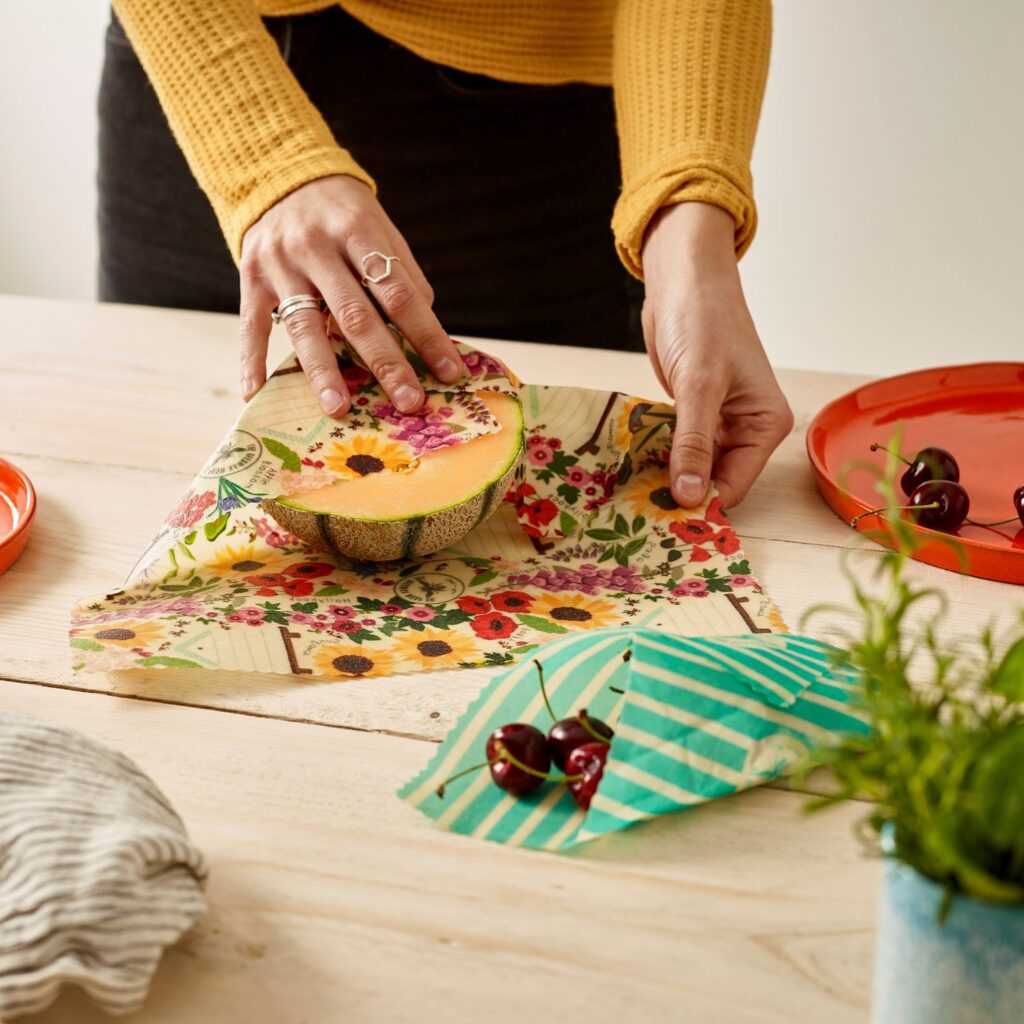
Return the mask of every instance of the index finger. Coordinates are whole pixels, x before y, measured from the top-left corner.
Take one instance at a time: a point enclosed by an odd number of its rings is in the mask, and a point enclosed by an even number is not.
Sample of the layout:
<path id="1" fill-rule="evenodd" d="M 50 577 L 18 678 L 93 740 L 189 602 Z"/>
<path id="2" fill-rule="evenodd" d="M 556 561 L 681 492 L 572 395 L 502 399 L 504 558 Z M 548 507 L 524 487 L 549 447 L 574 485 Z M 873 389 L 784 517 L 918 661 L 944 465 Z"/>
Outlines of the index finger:
<path id="1" fill-rule="evenodd" d="M 462 375 L 464 368 L 461 357 L 454 343 L 442 327 L 422 292 L 402 264 L 400 257 L 388 256 L 376 249 L 368 253 L 364 253 L 353 263 L 365 273 L 362 283 L 416 351 L 420 354 L 435 377 L 446 383 L 454 383 Z"/>

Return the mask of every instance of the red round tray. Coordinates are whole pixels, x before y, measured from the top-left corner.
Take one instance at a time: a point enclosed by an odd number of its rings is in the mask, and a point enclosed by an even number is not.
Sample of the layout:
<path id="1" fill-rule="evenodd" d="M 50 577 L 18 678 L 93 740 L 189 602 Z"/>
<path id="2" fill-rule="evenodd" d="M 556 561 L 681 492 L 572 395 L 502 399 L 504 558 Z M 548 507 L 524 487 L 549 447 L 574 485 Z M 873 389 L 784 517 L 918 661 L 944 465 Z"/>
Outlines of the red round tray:
<path id="1" fill-rule="evenodd" d="M 0 574 L 10 568 L 22 552 L 27 542 L 36 507 L 36 500 L 34 488 L 26 475 L 9 462 L 0 458 Z"/>
<path id="2" fill-rule="evenodd" d="M 848 465 L 854 460 L 875 461 L 882 468 L 886 455 L 869 451 L 871 443 L 888 444 L 898 426 L 903 426 L 902 454 L 911 457 L 920 448 L 933 444 L 948 449 L 960 464 L 961 480 L 971 499 L 970 517 L 986 523 L 1015 516 L 1011 495 L 1024 481 L 1024 363 L 984 363 L 923 370 L 872 382 L 829 403 L 817 415 L 806 432 L 807 450 L 819 490 L 830 507 L 846 522 L 862 511 L 880 507 L 881 501 L 870 472 Z M 994 530 L 965 524 L 954 535 L 962 544 L 963 557 L 935 531 L 915 526 L 919 539 L 926 541 L 913 557 L 939 567 L 1008 583 L 1024 584 L 1024 528 L 1016 521 Z M 857 527 L 879 542 L 893 547 L 894 539 L 880 516 L 863 520 Z"/>

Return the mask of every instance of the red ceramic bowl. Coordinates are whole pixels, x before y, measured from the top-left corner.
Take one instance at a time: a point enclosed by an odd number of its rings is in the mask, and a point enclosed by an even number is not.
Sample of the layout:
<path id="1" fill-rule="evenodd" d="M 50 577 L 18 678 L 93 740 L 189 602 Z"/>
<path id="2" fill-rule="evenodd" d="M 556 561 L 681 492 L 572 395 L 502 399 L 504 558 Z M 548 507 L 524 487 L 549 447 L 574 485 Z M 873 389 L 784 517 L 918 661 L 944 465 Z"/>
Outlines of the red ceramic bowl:
<path id="1" fill-rule="evenodd" d="M 34 489 L 28 477 L 16 467 L 0 458 L 0 574 L 9 569 L 21 554 L 27 542 L 36 508 L 36 497 Z"/>
<path id="2" fill-rule="evenodd" d="M 903 428 L 902 454 L 912 457 L 921 447 L 933 445 L 948 449 L 960 464 L 960 480 L 971 498 L 970 517 L 982 523 L 1013 518 L 1012 494 L 1024 481 L 1024 363 L 985 363 L 930 369 L 874 381 L 824 406 L 807 431 L 807 450 L 819 490 L 830 507 L 847 522 L 860 513 L 881 505 L 872 474 L 851 464 L 858 459 L 884 465 L 885 453 L 869 451 L 872 442 L 888 444 L 898 426 Z M 1017 521 L 991 529 L 965 524 L 953 536 L 960 543 L 954 549 L 947 536 L 922 527 L 913 527 L 924 545 L 913 556 L 932 565 L 1006 583 L 1024 584 L 1024 527 Z M 874 540 L 893 547 L 894 537 L 885 530 L 882 518 L 870 517 L 857 526 Z"/>

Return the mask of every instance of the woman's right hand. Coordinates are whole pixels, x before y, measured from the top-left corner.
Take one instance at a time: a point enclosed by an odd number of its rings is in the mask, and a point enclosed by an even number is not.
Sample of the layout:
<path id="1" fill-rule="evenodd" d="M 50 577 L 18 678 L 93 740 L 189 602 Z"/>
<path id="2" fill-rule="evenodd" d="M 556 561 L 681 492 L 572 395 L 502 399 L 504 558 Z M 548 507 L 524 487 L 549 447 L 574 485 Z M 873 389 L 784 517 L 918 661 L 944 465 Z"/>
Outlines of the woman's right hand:
<path id="1" fill-rule="evenodd" d="M 459 353 L 432 311 L 433 292 L 402 236 L 366 185 L 348 175 L 336 175 L 308 182 L 276 203 L 244 234 L 241 253 L 241 376 L 243 397 L 248 401 L 266 381 L 266 361 L 272 311 L 285 298 L 304 293 L 323 297 L 347 344 L 357 353 L 400 411 L 414 412 L 425 400 L 421 382 L 362 284 L 361 257 L 374 251 L 397 257 L 386 280 L 367 286 L 391 322 L 395 324 L 439 380 L 453 384 L 465 370 Z M 325 413 L 342 417 L 352 402 L 325 330 L 324 317 L 314 308 L 294 312 L 284 322 L 302 368 Z M 376 258 L 367 268 L 372 275 L 383 269 Z"/>

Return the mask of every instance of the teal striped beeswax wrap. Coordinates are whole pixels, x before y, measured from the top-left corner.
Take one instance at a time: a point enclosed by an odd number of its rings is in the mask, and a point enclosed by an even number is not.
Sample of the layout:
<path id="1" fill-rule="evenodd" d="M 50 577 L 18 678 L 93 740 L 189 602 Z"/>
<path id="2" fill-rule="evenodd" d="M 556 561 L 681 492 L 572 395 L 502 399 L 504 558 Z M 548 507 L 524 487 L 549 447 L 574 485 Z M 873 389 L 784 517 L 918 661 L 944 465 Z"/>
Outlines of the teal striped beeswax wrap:
<path id="1" fill-rule="evenodd" d="M 621 628 L 574 633 L 538 648 L 533 658 L 541 663 L 551 704 L 558 717 L 569 717 L 583 707 L 616 730 L 604 774 L 587 813 L 578 808 L 565 785 L 549 782 L 525 797 L 514 797 L 495 787 L 486 768 L 450 783 L 443 798 L 437 796 L 437 786 L 460 771 L 485 760 L 486 738 L 501 724 L 528 722 L 546 733 L 552 723 L 543 701 L 534 659 L 527 659 L 497 675 L 468 709 L 423 771 L 403 787 L 398 795 L 449 830 L 499 842 L 551 850 L 561 850 L 655 816 L 731 794 L 782 775 L 839 736 L 867 728 L 851 702 L 858 688 L 856 672 L 840 663 L 840 650 L 808 637 L 789 634 L 763 634 L 721 637 L 685 637 L 643 628 Z"/>

